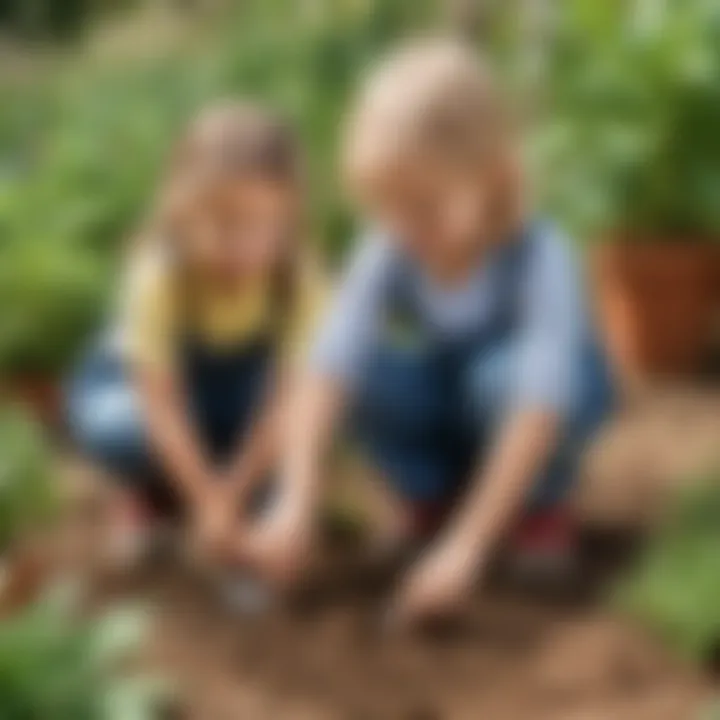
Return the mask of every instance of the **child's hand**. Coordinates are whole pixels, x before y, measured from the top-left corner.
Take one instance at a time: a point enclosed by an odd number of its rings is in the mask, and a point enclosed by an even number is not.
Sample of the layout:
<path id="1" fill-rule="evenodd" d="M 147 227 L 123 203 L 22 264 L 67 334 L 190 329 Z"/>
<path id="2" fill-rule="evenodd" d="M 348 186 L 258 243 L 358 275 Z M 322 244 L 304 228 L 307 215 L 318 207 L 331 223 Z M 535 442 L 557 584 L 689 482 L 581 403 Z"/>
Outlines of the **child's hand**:
<path id="1" fill-rule="evenodd" d="M 212 486 L 207 488 L 203 494 L 197 501 L 193 511 L 192 526 L 193 538 L 202 553 L 212 558 L 219 558 L 227 553 L 230 537 L 237 519 L 236 506 L 232 496 L 221 481 L 213 481 Z"/>
<path id="2" fill-rule="evenodd" d="M 312 514 L 298 504 L 282 500 L 245 540 L 244 552 L 257 567 L 261 574 L 271 582 L 282 587 L 288 587 L 294 583 L 307 565 L 313 545 Z"/>
<path id="3" fill-rule="evenodd" d="M 467 545 L 455 539 L 449 539 L 432 548 L 404 575 L 390 608 L 390 623 L 404 627 L 411 626 L 424 620 L 442 618 L 459 612 L 470 595 L 476 577 L 477 557 Z"/>

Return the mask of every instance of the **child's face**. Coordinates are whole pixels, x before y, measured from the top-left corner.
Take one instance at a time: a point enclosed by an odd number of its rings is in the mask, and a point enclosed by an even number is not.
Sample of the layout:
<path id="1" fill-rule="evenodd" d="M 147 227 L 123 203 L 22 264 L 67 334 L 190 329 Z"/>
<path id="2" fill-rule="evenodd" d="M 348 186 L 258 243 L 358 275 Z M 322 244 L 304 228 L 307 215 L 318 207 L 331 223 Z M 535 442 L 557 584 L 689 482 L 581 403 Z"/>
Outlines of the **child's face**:
<path id="1" fill-rule="evenodd" d="M 471 259 L 473 254 L 493 240 L 498 228 L 499 215 L 503 212 L 502 205 L 515 188 L 507 172 L 501 172 L 499 167 L 487 167 L 481 172 L 472 173 L 419 163 L 409 164 L 396 173 L 375 193 L 370 212 L 381 225 L 388 228 L 409 251 L 422 262 L 431 266 Z"/>
<path id="2" fill-rule="evenodd" d="M 294 193 L 279 183 L 258 179 L 246 179 L 219 188 L 210 199 L 195 211 L 187 221 L 184 235 L 186 239 L 185 254 L 194 268 L 218 281 L 231 283 L 241 280 L 263 279 L 271 274 L 287 250 L 287 243 L 292 241 L 296 212 Z"/>

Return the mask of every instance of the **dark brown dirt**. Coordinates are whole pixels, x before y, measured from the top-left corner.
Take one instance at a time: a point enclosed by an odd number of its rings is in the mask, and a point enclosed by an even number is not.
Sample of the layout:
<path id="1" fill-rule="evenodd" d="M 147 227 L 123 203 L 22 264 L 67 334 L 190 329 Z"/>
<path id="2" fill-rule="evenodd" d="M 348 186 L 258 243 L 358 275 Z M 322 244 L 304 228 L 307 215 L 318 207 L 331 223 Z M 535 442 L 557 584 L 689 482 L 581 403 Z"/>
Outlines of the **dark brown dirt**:
<path id="1" fill-rule="evenodd" d="M 694 718 L 710 691 L 706 679 L 677 661 L 644 633 L 598 609 L 596 599 L 566 591 L 549 594 L 521 592 L 498 583 L 479 594 L 468 614 L 454 625 L 408 636 L 394 636 L 381 630 L 381 598 L 375 580 L 356 567 L 355 582 L 325 580 L 325 591 L 304 604 L 250 617 L 227 610 L 192 577 L 167 567 L 143 584 L 143 592 L 157 608 L 157 625 L 151 656 L 154 663 L 176 679 L 187 717 L 196 720 L 248 719 L 409 720 L 519 719 L 631 718 L 635 720 L 680 720 Z"/>

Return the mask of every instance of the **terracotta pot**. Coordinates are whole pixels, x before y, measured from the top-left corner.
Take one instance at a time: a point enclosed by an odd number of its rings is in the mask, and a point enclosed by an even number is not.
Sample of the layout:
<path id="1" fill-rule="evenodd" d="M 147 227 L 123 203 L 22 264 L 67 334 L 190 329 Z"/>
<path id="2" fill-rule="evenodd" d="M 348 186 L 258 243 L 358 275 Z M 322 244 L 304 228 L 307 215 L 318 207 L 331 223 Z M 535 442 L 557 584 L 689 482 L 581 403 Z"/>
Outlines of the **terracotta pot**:
<path id="1" fill-rule="evenodd" d="M 6 553 L 0 560 L 0 617 L 4 617 L 13 613 L 36 599 L 44 586 L 48 570 L 44 558 L 31 551 L 24 550 Z"/>
<path id="2" fill-rule="evenodd" d="M 27 407 L 33 416 L 49 427 L 57 427 L 61 424 L 62 414 L 62 393 L 60 384 L 55 377 L 41 374 L 15 374 L 2 380 L 1 390 L 4 397 Z"/>
<path id="3" fill-rule="evenodd" d="M 661 375 L 687 376 L 699 370 L 715 342 L 720 308 L 720 245 L 710 242 L 670 242 L 620 239 L 598 246 L 592 256 L 593 276 L 600 319 L 611 354 L 621 375 L 627 378 Z"/>

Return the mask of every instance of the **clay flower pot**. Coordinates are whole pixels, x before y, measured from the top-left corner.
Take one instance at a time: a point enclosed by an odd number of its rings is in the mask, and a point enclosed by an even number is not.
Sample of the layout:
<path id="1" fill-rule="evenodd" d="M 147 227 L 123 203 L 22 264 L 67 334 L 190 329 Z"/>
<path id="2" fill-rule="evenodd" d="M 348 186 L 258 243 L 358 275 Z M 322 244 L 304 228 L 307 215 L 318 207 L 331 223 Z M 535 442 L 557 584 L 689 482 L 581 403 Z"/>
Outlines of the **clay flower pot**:
<path id="1" fill-rule="evenodd" d="M 715 342 L 720 309 L 720 245 L 703 241 L 677 242 L 648 241 L 629 238 L 620 238 L 597 247 L 592 256 L 592 269 L 600 320 L 611 355 L 622 377 L 631 378 L 662 375 L 687 376 L 699 370 Z"/>
<path id="2" fill-rule="evenodd" d="M 4 617 L 15 612 L 36 599 L 44 586 L 47 577 L 48 571 L 44 557 L 33 551 L 25 548 L 4 553 L 0 560 L 0 617 Z"/>
<path id="3" fill-rule="evenodd" d="M 48 427 L 55 428 L 61 424 L 62 412 L 62 392 L 59 381 L 53 376 L 41 374 L 27 373 L 15 373 L 3 379 L 0 388 L 4 397 L 28 408 L 31 414 L 38 420 Z"/>

